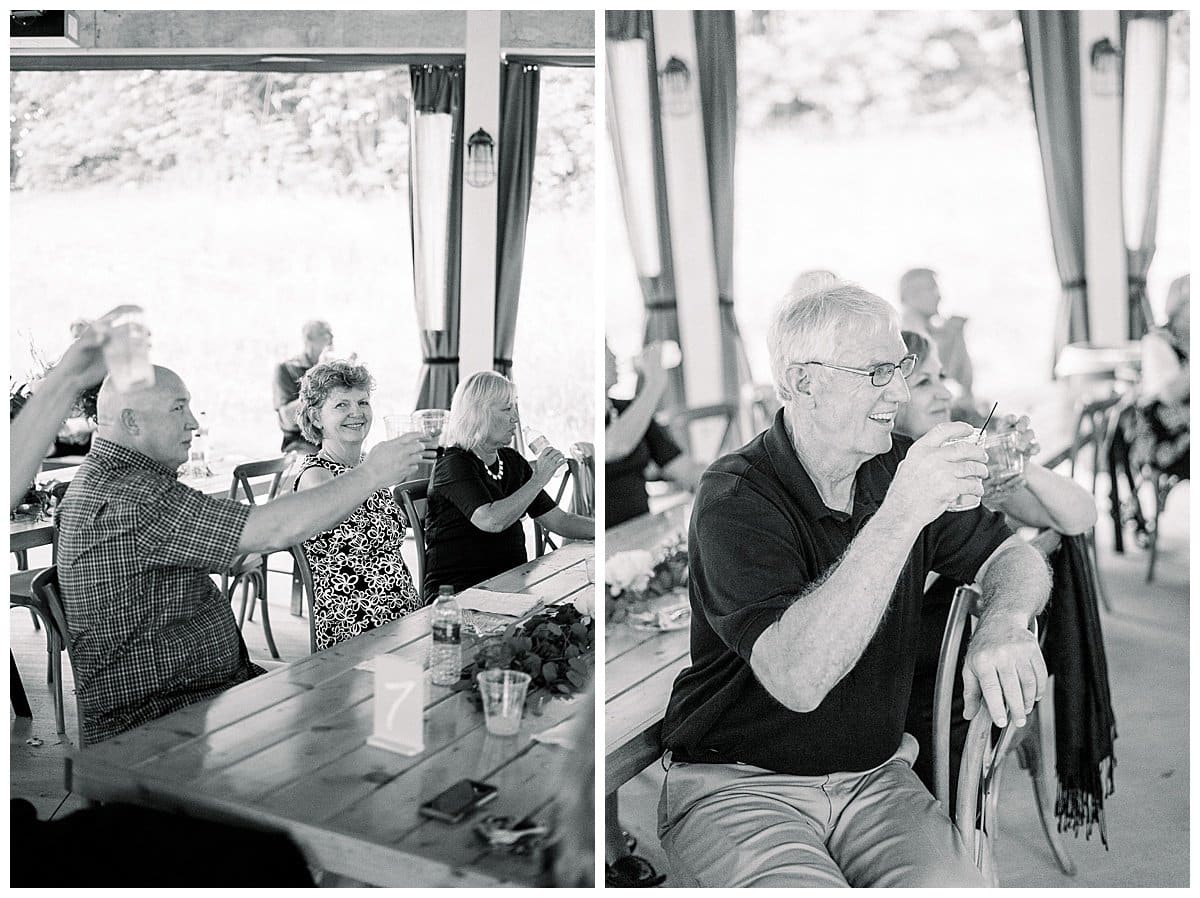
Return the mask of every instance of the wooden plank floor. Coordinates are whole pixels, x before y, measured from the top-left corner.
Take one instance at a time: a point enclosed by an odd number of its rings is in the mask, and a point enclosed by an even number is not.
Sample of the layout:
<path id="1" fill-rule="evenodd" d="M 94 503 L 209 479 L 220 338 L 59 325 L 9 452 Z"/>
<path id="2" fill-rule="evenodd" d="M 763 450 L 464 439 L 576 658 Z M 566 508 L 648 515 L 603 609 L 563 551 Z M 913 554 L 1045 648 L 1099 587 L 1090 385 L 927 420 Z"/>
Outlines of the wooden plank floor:
<path id="1" fill-rule="evenodd" d="M 1068 878 L 1057 867 L 1040 828 L 1028 775 L 1017 766 L 1014 752 L 1005 768 L 1000 809 L 1000 836 L 996 854 L 1003 887 L 1186 887 L 1189 883 L 1189 615 L 1190 483 L 1183 483 L 1172 492 L 1163 520 L 1154 584 L 1144 583 L 1148 554 L 1127 538 L 1125 555 L 1113 554 L 1111 525 L 1102 511 L 1097 533 L 1102 576 L 1115 610 L 1101 615 L 1117 726 L 1115 792 L 1106 801 L 1109 850 L 1105 850 L 1095 832 L 1089 840 L 1065 835 L 1063 841 L 1079 872 Z M 639 852 L 661 872 L 670 871 L 657 837 L 657 808 L 663 773 L 660 765 L 653 765 L 620 790 L 621 822 L 639 841 Z M 1103 497 L 1108 489 L 1102 476 L 1097 492 Z M 669 875 L 664 887 L 678 885 Z M 1090 484 L 1090 472 L 1079 475 Z M 1053 763 L 1053 750 L 1044 755 Z"/>

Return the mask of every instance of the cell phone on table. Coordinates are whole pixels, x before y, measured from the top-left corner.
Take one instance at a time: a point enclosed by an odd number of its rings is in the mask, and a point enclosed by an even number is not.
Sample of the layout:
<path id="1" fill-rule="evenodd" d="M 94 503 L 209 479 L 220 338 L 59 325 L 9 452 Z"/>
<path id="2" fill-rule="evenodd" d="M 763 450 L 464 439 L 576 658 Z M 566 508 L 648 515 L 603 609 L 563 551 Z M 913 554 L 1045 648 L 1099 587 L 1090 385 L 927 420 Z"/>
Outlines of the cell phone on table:
<path id="1" fill-rule="evenodd" d="M 458 823 L 475 811 L 495 798 L 499 789 L 493 785 L 468 779 L 462 779 L 419 807 L 420 815 L 452 823 Z"/>

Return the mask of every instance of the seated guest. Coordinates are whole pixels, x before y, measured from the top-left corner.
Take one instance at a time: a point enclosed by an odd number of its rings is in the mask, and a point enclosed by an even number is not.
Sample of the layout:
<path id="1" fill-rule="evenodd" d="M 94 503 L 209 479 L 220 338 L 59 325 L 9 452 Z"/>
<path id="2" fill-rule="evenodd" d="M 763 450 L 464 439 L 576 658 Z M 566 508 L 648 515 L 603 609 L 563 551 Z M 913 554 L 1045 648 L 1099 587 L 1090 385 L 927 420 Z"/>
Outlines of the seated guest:
<path id="1" fill-rule="evenodd" d="M 636 363 L 644 378 L 641 392 L 632 400 L 607 399 L 605 446 L 606 454 L 606 527 L 611 527 L 648 512 L 649 508 L 646 486 L 646 468 L 652 462 L 657 465 L 663 477 L 690 491 L 695 489 L 701 470 L 674 441 L 666 430 L 655 421 L 653 415 L 667 385 L 667 375 L 661 364 L 660 344 L 653 344 L 642 351 Z M 605 341 L 606 390 L 611 390 L 618 381 L 616 357 Z"/>
<path id="2" fill-rule="evenodd" d="M 960 316 L 942 317 L 939 313 L 941 296 L 935 271 L 925 268 L 917 268 L 905 272 L 900 281 L 901 324 L 903 329 L 927 334 L 933 337 L 938 349 L 946 375 L 955 387 L 955 406 L 973 411 L 975 402 L 973 394 L 973 367 L 964 337 L 965 318 Z"/>
<path id="3" fill-rule="evenodd" d="M 358 635 L 421 607 L 418 593 L 400 552 L 408 522 L 389 488 L 378 489 L 336 527 L 305 540 L 303 546 L 311 566 L 315 590 L 313 620 L 318 651 Z M 375 383 L 365 367 L 338 360 L 315 365 L 301 380 L 298 419 L 305 439 L 321 448 L 301 462 L 294 490 L 305 491 L 320 486 L 358 466 L 364 459 L 362 445 L 372 426 L 373 416 L 370 399 Z"/>
<path id="4" fill-rule="evenodd" d="M 190 409 L 190 393 L 175 371 L 156 366 L 154 386 L 122 393 L 106 378 L 98 397 L 98 428 L 92 448 L 59 507 L 57 562 L 80 706 L 82 744 L 92 744 L 219 692 L 263 672 L 250 659 L 230 607 L 209 576 L 227 569 L 239 555 L 271 553 L 333 528 L 376 491 L 409 476 L 423 458 L 423 447 L 413 434 L 379 444 L 356 469 L 310 490 L 255 507 L 207 496 L 178 482 L 177 470 L 186 460 L 197 422 Z"/>
<path id="5" fill-rule="evenodd" d="M 690 525 L 691 664 L 674 683 L 663 726 L 665 779 L 659 809 L 659 834 L 679 880 L 706 886 L 980 886 L 985 883 L 948 817 L 911 769 L 917 744 L 904 730 L 925 577 L 932 571 L 963 581 L 980 581 L 985 608 L 969 650 L 965 674 L 966 713 L 1021 725 L 1045 686 L 1045 666 L 1026 622 L 1045 602 L 1051 582 L 1039 552 L 1012 536 L 1001 515 L 980 507 L 954 514 L 946 510 L 960 494 L 982 495 L 986 454 L 972 442 L 946 443 L 971 433 L 963 423 L 941 424 L 915 442 L 893 433 L 896 412 L 909 397 L 904 375 L 913 370 L 891 305 L 856 286 L 839 283 L 785 301 L 770 330 L 769 349 L 775 385 L 783 406 L 770 430 L 711 465 L 700 481 Z"/>
<path id="6" fill-rule="evenodd" d="M 302 352 L 276 366 L 273 388 L 274 396 L 274 406 L 283 435 L 280 450 L 283 454 L 293 450 L 302 455 L 313 453 L 318 448 L 305 440 L 297 420 L 297 415 L 300 408 L 299 393 L 301 380 L 306 372 L 321 361 L 322 355 L 333 346 L 333 334 L 329 324 L 321 320 L 309 320 L 302 327 L 304 347 Z"/>
<path id="7" fill-rule="evenodd" d="M 1190 275 L 1184 275 L 1170 284 L 1166 306 L 1167 324 L 1148 333 L 1141 340 L 1142 367 L 1138 401 L 1150 433 L 1139 448 L 1141 457 L 1149 457 L 1160 470 L 1184 478 L 1189 477 L 1190 463 Z"/>
<path id="8" fill-rule="evenodd" d="M 1074 480 L 1050 471 L 1027 457 L 1024 477 L 1014 488 L 996 494 L 984 493 L 984 505 L 1007 515 L 1011 525 L 1053 529 L 1065 535 L 1081 534 L 1093 528 L 1097 517 L 1094 497 Z M 921 616 L 918 651 L 905 731 L 916 737 L 920 750 L 913 768 L 924 784 L 932 791 L 932 714 L 938 659 L 950 605 L 959 582 L 941 576 L 925 593 Z M 946 386 L 936 346 L 920 334 L 905 330 L 901 335 L 909 352 L 918 358 L 908 382 L 910 400 L 899 408 L 895 421 L 896 432 L 911 439 L 919 439 L 936 426 L 949 422 L 952 397 Z M 951 800 L 955 794 L 960 760 L 970 722 L 962 716 L 962 694 L 956 691 L 952 705 L 950 758 Z M 993 420 L 988 430 L 1016 429 L 1021 436 L 1021 449 L 1028 457 L 1038 447 L 1027 418 L 1006 417 Z M 959 679 L 966 649 L 963 645 L 959 660 Z"/>
<path id="9" fill-rule="evenodd" d="M 528 561 L 522 517 L 527 514 L 551 532 L 573 539 L 594 539 L 594 519 L 563 511 L 543 490 L 566 460 L 561 452 L 548 445 L 531 465 L 510 445 L 518 423 L 515 386 L 506 378 L 494 372 L 477 372 L 460 383 L 454 394 L 442 437 L 445 453 L 436 462 L 430 479 L 426 524 L 426 568 L 424 594 L 432 599 L 441 585 L 451 585 L 456 592 Z"/>

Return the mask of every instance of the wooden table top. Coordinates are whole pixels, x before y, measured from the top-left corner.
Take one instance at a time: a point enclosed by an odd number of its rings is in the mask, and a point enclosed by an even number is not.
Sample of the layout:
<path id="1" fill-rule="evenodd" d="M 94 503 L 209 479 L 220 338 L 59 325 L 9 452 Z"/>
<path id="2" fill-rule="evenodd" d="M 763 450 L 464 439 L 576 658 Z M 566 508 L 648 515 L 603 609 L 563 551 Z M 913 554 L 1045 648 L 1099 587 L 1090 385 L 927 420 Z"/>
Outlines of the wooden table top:
<path id="1" fill-rule="evenodd" d="M 582 713 L 593 713 L 584 696 L 549 702 L 541 716 L 526 715 L 517 737 L 503 738 L 486 735 L 483 717 L 464 694 L 429 684 L 425 714 L 425 751 L 408 757 L 365 744 L 373 728 L 374 674 L 355 666 L 384 652 L 424 663 L 431 637 L 428 608 L 300 661 L 67 757 L 67 781 L 70 789 L 96 801 L 126 800 L 218 819 L 255 823 L 288 831 L 320 868 L 379 886 L 478 886 L 535 883 L 538 872 L 536 859 L 486 850 L 468 821 L 454 826 L 419 816 L 417 806 L 462 777 L 492 782 L 500 791 L 485 812 L 498 815 L 543 815 L 561 783 L 552 773 L 561 762 L 562 750 L 532 740 L 532 735 Z M 590 587 L 583 562 L 595 545 L 574 542 L 481 584 L 496 591 L 537 593 L 545 602 L 564 601 Z M 464 644 L 464 662 L 472 649 Z"/>
<path id="2" fill-rule="evenodd" d="M 622 622 L 605 627 L 605 727 L 606 791 L 613 791 L 654 761 L 660 755 L 659 738 L 661 723 L 675 678 L 690 662 L 690 632 L 688 628 L 664 632 L 636 629 Z M 677 531 L 686 529 L 691 507 L 690 502 L 654 514 L 644 515 L 606 531 L 606 554 L 611 557 L 615 553 L 632 549 L 650 549 Z"/>

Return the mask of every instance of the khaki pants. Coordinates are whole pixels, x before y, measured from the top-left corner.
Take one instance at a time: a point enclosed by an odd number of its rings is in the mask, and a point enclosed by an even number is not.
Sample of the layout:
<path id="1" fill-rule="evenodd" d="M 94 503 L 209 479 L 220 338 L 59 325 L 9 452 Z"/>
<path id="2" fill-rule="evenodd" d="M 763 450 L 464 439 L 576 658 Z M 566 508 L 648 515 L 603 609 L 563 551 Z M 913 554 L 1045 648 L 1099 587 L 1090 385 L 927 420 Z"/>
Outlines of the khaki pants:
<path id="1" fill-rule="evenodd" d="M 899 749 L 885 764 L 865 772 L 806 777 L 782 774 L 743 764 L 692 764 L 667 761 L 668 767 L 659 804 L 659 834 L 678 884 L 711 887 L 878 887 L 982 887 L 986 885 L 945 812 L 911 770 L 918 744 L 906 733 Z"/>

